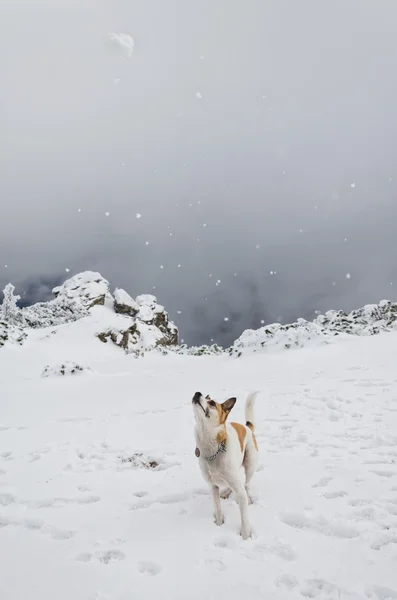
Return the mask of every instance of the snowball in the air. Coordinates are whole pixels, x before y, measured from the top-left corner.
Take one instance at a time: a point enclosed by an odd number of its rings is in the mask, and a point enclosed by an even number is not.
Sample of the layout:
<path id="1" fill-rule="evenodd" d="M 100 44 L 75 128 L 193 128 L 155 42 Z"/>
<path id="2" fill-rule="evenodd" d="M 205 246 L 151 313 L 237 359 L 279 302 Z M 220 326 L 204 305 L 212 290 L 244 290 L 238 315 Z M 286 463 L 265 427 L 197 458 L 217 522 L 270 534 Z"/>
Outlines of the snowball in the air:
<path id="1" fill-rule="evenodd" d="M 112 33 L 107 34 L 106 41 L 107 46 L 118 53 L 127 57 L 131 57 L 134 49 L 134 41 L 131 35 L 126 33 Z"/>

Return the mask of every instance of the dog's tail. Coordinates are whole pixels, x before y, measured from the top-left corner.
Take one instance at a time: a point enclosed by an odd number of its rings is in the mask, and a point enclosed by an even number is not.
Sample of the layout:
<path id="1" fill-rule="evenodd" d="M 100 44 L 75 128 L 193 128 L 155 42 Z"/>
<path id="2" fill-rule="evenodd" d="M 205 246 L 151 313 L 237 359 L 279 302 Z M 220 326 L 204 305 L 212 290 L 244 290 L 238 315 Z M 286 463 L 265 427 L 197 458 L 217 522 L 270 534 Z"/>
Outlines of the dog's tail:
<path id="1" fill-rule="evenodd" d="M 246 426 L 252 430 L 250 431 L 254 431 L 255 427 L 254 408 L 255 401 L 257 396 L 259 392 L 257 391 L 249 394 L 246 400 L 245 409 Z"/>

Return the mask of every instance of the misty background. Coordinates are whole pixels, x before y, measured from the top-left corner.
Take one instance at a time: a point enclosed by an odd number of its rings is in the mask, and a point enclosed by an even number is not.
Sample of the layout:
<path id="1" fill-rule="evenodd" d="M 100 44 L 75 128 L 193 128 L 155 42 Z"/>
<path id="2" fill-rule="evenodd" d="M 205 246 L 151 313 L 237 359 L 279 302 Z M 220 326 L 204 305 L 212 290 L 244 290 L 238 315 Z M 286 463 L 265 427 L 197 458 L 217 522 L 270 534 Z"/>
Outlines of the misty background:
<path id="1" fill-rule="evenodd" d="M 1 0 L 0 11 L 0 288 L 12 280 L 25 305 L 52 297 L 50 288 L 83 269 L 98 271 L 115 287 L 124 287 L 132 296 L 151 292 L 164 304 L 187 343 L 231 343 L 244 329 L 279 320 L 283 323 L 335 308 L 349 310 L 386 298 L 395 300 L 397 284 L 397 172 L 397 5 L 395 0 L 299 0 L 101 0 Z M 132 55 L 108 43 L 107 36 L 111 33 L 129 33 L 136 43 Z"/>

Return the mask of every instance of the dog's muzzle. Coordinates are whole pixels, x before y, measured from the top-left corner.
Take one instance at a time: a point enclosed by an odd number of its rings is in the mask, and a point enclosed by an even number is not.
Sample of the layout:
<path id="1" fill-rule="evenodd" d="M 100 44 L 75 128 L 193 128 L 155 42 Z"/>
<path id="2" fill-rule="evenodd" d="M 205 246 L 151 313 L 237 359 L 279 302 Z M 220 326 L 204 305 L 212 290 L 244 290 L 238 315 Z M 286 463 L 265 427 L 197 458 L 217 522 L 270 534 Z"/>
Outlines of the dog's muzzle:
<path id="1" fill-rule="evenodd" d="M 200 400 L 202 396 L 203 395 L 199 392 L 196 392 L 193 397 L 192 402 L 193 404 L 197 404 L 201 405 Z"/>

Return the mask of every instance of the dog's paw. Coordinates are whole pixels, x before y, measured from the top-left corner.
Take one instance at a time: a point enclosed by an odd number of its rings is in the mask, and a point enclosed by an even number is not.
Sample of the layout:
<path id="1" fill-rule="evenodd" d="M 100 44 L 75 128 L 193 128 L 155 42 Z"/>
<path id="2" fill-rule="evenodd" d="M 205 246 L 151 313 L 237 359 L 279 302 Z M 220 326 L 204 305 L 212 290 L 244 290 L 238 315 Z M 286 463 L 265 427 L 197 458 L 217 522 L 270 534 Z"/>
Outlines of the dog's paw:
<path id="1" fill-rule="evenodd" d="M 242 528 L 240 534 L 243 540 L 247 540 L 251 538 L 251 530 L 248 526 L 248 528 Z"/>
<path id="2" fill-rule="evenodd" d="M 218 516 L 217 518 L 216 514 L 214 518 L 216 526 L 220 526 L 224 524 L 225 520 L 223 515 Z"/>

